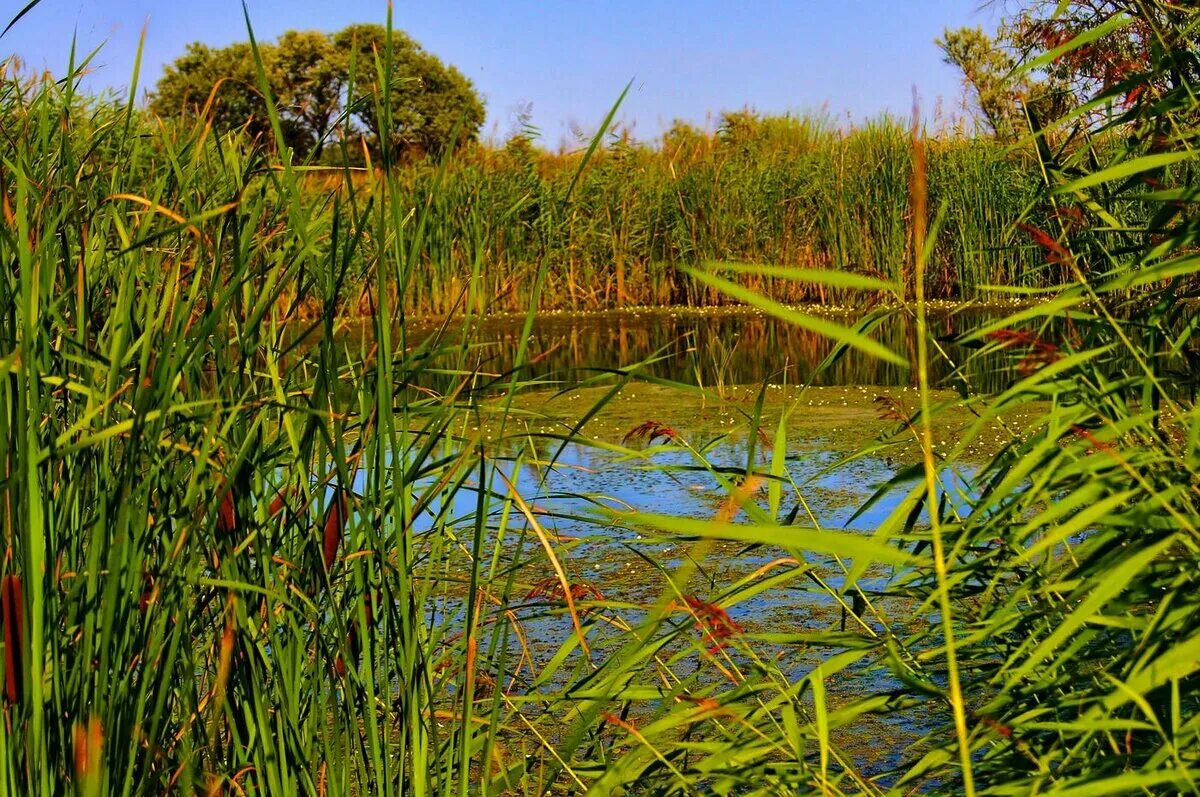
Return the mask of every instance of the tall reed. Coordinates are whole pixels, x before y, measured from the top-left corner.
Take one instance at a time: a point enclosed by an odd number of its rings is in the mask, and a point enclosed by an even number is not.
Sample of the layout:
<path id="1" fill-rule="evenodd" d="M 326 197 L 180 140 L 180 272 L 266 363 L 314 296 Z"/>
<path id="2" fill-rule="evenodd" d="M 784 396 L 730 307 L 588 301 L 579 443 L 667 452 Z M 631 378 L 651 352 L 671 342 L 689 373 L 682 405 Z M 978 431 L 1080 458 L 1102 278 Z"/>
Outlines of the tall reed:
<path id="1" fill-rule="evenodd" d="M 727 114 L 719 130 L 710 134 L 680 123 L 655 144 L 638 143 L 625 134 L 614 134 L 589 165 L 569 207 L 556 203 L 578 162 L 577 156 L 545 154 L 520 139 L 499 150 L 479 149 L 453 160 L 441 186 L 432 221 L 436 232 L 425 255 L 414 304 L 445 313 L 446 286 L 459 283 L 468 269 L 452 243 L 483 232 L 488 283 L 500 308 L 519 309 L 528 305 L 528 275 L 545 263 L 548 283 L 540 304 L 543 309 L 592 309 L 624 306 L 725 303 L 727 298 L 691 281 L 679 268 L 722 260 L 834 269 L 889 278 L 901 276 L 908 262 L 908 184 L 911 171 L 906 125 L 888 117 L 844 130 L 819 117 L 761 117 L 749 113 Z M 1031 204 L 1038 187 L 1036 160 L 1029 149 L 1013 151 L 989 139 L 948 131 L 930 141 L 930 193 L 938 201 L 946 200 L 954 216 L 930 263 L 931 295 L 941 298 L 983 298 L 989 285 L 1042 285 L 1036 252 L 1012 239 L 1007 223 Z M 786 302 L 839 302 L 848 294 L 746 276 L 747 284 Z M 404 172 L 405 202 L 415 207 L 427 195 L 433 168 L 413 165 Z"/>

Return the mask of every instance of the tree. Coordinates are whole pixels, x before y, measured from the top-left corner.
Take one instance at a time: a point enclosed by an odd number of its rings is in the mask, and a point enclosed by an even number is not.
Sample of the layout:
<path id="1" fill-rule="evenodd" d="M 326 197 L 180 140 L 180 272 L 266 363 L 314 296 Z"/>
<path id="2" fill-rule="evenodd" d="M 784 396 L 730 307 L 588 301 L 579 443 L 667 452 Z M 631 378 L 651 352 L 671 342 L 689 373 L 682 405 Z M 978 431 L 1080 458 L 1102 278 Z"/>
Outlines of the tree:
<path id="1" fill-rule="evenodd" d="M 476 137 L 484 119 L 484 105 L 469 80 L 401 32 L 391 32 L 393 59 L 389 96 L 380 95 L 378 66 L 384 58 L 389 32 L 379 25 L 354 25 L 333 35 L 310 31 L 288 31 L 274 43 L 260 44 L 259 51 L 286 142 L 302 156 L 318 157 L 334 134 L 346 138 L 359 132 L 353 123 L 361 125 L 373 150 L 381 153 L 385 141 L 393 158 L 437 154 Z M 180 58 L 166 68 L 151 97 L 150 109 L 162 116 L 182 115 L 194 118 L 205 112 L 215 128 L 223 132 L 238 128 L 269 141 L 271 134 L 268 110 L 259 83 L 254 56 L 248 42 L 217 49 L 194 42 Z M 386 98 L 390 103 L 390 124 L 385 134 L 380 111 Z M 348 106 L 347 90 L 353 84 L 356 102 Z"/>
<path id="2" fill-rule="evenodd" d="M 1143 0 L 1028 0 L 1001 23 L 993 39 L 977 28 L 947 30 L 937 43 L 943 50 L 946 61 L 959 67 L 967 84 L 972 88 L 981 113 L 998 136 L 1009 137 L 1024 128 L 1024 107 L 1032 107 L 1044 118 L 1056 118 L 1101 92 L 1129 87 L 1117 101 L 1126 106 L 1148 89 L 1155 93 L 1167 90 L 1167 75 L 1146 75 L 1156 48 L 1162 49 L 1161 30 L 1180 28 L 1175 17 L 1187 13 L 1181 5 L 1177 10 L 1163 4 L 1156 13 L 1164 15 L 1160 20 L 1145 11 Z M 1120 15 L 1128 15 L 1127 22 L 1082 46 L 1066 50 L 1036 72 L 1013 76 L 1016 66 L 1099 28 Z M 1099 108 L 1096 112 L 1102 116 L 1111 109 Z"/>
<path id="3" fill-rule="evenodd" d="M 269 132 L 269 123 L 263 98 L 257 87 L 257 81 L 252 52 L 248 44 L 238 43 L 218 50 L 195 41 L 188 45 L 185 54 L 166 67 L 151 97 L 150 108 L 157 115 L 194 117 L 206 111 L 215 128 L 223 132 L 244 127 L 253 135 Z"/>
<path id="4" fill-rule="evenodd" d="M 974 95 L 975 102 L 982 116 L 994 134 L 1002 138 L 1012 138 L 1016 128 L 1015 112 L 1019 107 L 1023 87 L 1014 87 L 1008 77 L 1016 65 L 1014 57 L 989 36 L 980 28 L 963 28 L 955 30 L 946 30 L 942 39 L 935 41 L 944 52 L 944 62 L 957 66 Z"/>
<path id="5" fill-rule="evenodd" d="M 1044 74 L 1039 77 L 1015 72 L 1021 59 L 1014 46 L 1014 32 L 1008 25 L 1002 25 L 995 39 L 979 28 L 965 28 L 945 31 L 943 38 L 936 42 L 943 51 L 945 61 L 958 67 L 971 90 L 980 113 L 994 135 L 1004 140 L 1015 140 L 1026 129 L 1025 108 L 1030 107 L 1047 118 L 1056 117 L 1066 110 L 1069 90 L 1060 74 Z"/>
<path id="6" fill-rule="evenodd" d="M 300 135 L 315 155 L 319 155 L 325 144 L 334 121 L 341 111 L 343 90 L 346 82 L 346 62 L 327 35 L 312 31 L 289 31 L 283 34 L 264 60 L 271 87 L 284 117 L 297 127 Z"/>
<path id="7" fill-rule="evenodd" d="M 384 130 L 384 102 L 390 98 L 380 91 L 387 54 L 388 32 L 382 25 L 361 24 L 351 26 L 334 35 L 332 45 L 349 61 L 354 60 L 353 82 L 357 96 L 363 100 L 355 106 L 356 116 L 366 128 L 376 148 L 386 142 L 396 153 L 412 157 L 424 154 L 438 155 L 466 141 L 476 139 L 485 116 L 483 103 L 470 81 L 452 66 L 447 66 L 405 34 L 394 30 L 391 35 L 390 129 Z"/>

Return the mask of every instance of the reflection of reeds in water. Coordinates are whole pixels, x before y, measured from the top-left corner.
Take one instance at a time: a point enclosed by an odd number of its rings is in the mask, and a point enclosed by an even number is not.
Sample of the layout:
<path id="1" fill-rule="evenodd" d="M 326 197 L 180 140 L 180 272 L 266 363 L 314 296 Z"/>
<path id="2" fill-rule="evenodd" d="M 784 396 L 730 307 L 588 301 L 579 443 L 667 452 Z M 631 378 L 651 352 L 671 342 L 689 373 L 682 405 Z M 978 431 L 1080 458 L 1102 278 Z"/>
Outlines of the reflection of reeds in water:
<path id="1" fill-rule="evenodd" d="M 642 363 L 639 373 L 710 388 L 722 395 L 728 386 L 762 384 L 802 384 L 811 379 L 818 385 L 861 385 L 912 386 L 912 371 L 852 350 L 817 371 L 837 345 L 827 337 L 761 315 L 693 316 L 649 312 L 626 316 L 547 320 L 534 328 L 533 352 L 550 353 L 536 364 L 534 372 L 570 380 L 585 378 L 588 367 L 600 362 L 630 366 Z M 1002 357 L 968 358 L 970 351 L 955 344 L 959 334 L 988 319 L 1001 317 L 1000 311 L 936 315 L 929 320 L 944 353 L 930 362 L 934 382 L 945 385 L 960 366 L 964 368 L 962 376 L 977 389 L 993 389 L 1005 383 L 1009 365 Z M 886 346 L 908 357 L 914 353 L 915 331 L 910 319 L 899 313 L 886 318 L 872 334 Z M 482 342 L 495 341 L 483 349 L 488 367 L 502 372 L 509 367 L 515 348 L 507 332 L 495 328 L 482 334 Z"/>

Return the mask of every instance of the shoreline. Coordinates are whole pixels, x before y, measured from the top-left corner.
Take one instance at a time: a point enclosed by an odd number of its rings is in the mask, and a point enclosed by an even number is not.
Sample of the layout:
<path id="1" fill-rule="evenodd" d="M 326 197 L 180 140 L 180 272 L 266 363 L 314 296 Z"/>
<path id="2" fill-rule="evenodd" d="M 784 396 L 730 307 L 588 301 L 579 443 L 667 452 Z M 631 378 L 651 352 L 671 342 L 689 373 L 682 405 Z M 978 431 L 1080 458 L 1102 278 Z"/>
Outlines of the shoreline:
<path id="1" fill-rule="evenodd" d="M 739 304 L 717 305 L 634 305 L 618 308 L 576 309 L 569 310 L 559 309 L 535 311 L 535 319 L 568 322 L 641 317 L 692 318 L 766 318 L 771 314 L 751 305 Z M 981 312 L 1022 310 L 1043 303 L 1042 299 L 1018 299 L 1014 300 L 928 300 L 925 305 L 934 315 L 947 315 L 958 312 Z M 525 320 L 528 312 L 502 311 L 482 315 L 463 313 L 447 315 L 409 316 L 406 320 L 410 326 L 418 329 L 434 327 L 472 317 L 484 324 L 504 324 Z M 815 316 L 845 318 L 858 316 L 867 310 L 883 307 L 898 309 L 905 306 L 897 302 L 881 303 L 875 305 L 855 306 L 839 304 L 785 304 L 787 309 Z M 339 319 L 340 324 L 364 323 L 370 320 L 370 315 L 354 314 Z M 313 320 L 306 316 L 295 320 L 306 321 Z"/>

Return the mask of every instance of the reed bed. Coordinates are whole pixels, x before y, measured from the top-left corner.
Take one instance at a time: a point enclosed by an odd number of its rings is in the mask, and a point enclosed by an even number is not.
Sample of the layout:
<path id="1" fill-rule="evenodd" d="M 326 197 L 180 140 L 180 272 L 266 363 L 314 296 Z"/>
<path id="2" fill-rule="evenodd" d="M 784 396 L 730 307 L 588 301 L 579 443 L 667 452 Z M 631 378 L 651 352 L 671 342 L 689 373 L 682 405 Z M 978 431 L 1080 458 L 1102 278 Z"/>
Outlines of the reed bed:
<path id="1" fill-rule="evenodd" d="M 432 195 L 428 249 L 410 303 L 427 312 L 445 314 L 471 268 L 461 242 L 477 239 L 487 266 L 484 276 L 491 309 L 524 309 L 530 303 L 532 274 L 545 272 L 539 308 L 585 310 L 640 305 L 708 305 L 728 303 L 729 297 L 689 278 L 680 268 L 718 260 L 828 269 L 899 279 L 911 274 L 909 184 L 912 171 L 906 124 L 887 117 L 859 126 L 841 128 L 820 117 L 761 117 L 748 113 L 726 114 L 718 130 L 709 133 L 680 123 L 655 144 L 640 143 L 615 131 L 586 167 L 568 205 L 561 202 L 582 155 L 546 153 L 520 138 L 499 149 L 480 148 L 455 157 L 441 176 L 435 166 L 412 165 L 403 172 L 403 202 L 415 207 Z M 1035 153 L 960 132 L 944 132 L 930 141 L 930 193 L 946 203 L 951 218 L 935 251 L 929 277 L 933 297 L 971 299 L 990 296 L 986 286 L 1035 287 L 1045 284 L 1043 264 L 1025 236 L 1015 235 L 1010 222 L 1032 203 L 1040 186 Z M 835 303 L 850 295 L 831 287 L 815 288 L 759 275 L 742 275 L 740 282 L 786 303 Z"/>

